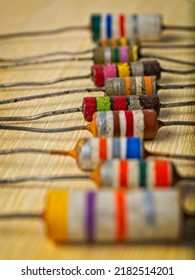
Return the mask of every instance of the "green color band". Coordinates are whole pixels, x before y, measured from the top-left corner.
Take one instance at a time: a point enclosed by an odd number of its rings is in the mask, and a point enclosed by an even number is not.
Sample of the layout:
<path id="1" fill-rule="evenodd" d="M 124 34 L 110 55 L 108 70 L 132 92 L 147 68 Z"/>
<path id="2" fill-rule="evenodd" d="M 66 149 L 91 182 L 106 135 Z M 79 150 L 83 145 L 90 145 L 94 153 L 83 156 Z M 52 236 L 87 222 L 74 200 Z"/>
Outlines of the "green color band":
<path id="1" fill-rule="evenodd" d="M 140 163 L 140 187 L 145 188 L 146 186 L 146 167 L 147 163 L 146 162 L 141 160 Z"/>
<path id="2" fill-rule="evenodd" d="M 110 98 L 108 97 L 96 97 L 96 105 L 97 111 L 110 111 L 111 109 L 111 105 Z"/>
<path id="3" fill-rule="evenodd" d="M 120 58 L 119 47 L 114 47 L 113 50 L 113 62 L 117 63 L 120 62 Z"/>
<path id="4" fill-rule="evenodd" d="M 100 32 L 100 27 L 101 19 L 100 15 L 92 15 L 91 18 L 91 24 L 92 38 L 95 42 L 96 41 L 100 40 L 101 35 Z"/>

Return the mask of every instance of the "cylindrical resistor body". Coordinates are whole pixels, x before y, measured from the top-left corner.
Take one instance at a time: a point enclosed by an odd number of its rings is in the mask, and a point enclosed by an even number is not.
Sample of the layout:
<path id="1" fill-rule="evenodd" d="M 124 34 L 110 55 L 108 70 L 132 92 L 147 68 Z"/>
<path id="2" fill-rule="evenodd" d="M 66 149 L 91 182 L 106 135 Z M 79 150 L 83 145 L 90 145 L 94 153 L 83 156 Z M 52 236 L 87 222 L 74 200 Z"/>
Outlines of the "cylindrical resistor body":
<path id="1" fill-rule="evenodd" d="M 93 121 L 86 127 L 91 131 L 94 136 L 119 137 L 119 136 L 132 137 L 139 137 L 143 139 L 152 139 L 156 136 L 159 126 L 156 113 L 154 110 L 147 109 L 145 110 L 122 111 L 118 111 L 96 112 L 93 116 Z"/>
<path id="2" fill-rule="evenodd" d="M 142 40 L 159 40 L 161 36 L 162 26 L 162 19 L 161 15 L 155 14 L 92 14 L 91 17 L 90 25 L 92 33 L 92 37 L 94 41 L 96 41 L 113 38 L 119 38 L 123 37 L 138 38 Z"/>
<path id="3" fill-rule="evenodd" d="M 98 111 L 110 111 L 129 110 L 133 110 L 154 109 L 158 116 L 159 115 L 160 107 L 160 101 L 158 96 L 154 94 L 155 95 L 144 95 L 120 96 L 90 97 L 84 97 L 83 100 L 82 109 L 85 121 L 91 121 L 93 117 L 93 114 Z"/>
<path id="4" fill-rule="evenodd" d="M 137 76 L 133 77 L 113 78 L 107 78 L 105 82 L 105 95 L 109 96 L 128 95 L 141 95 L 145 94 L 148 95 L 153 94 L 157 94 L 157 81 L 155 76 Z"/>
<path id="5" fill-rule="evenodd" d="M 139 159 L 143 158 L 144 151 L 143 150 L 143 144 L 141 139 L 135 137 L 131 138 L 125 137 L 92 137 L 94 138 L 82 139 L 82 143 L 79 143 L 76 148 L 77 155 L 77 162 L 79 167 L 83 170 L 95 170 L 98 166 L 101 161 L 111 159 Z"/>
<path id="6" fill-rule="evenodd" d="M 94 50 L 94 64 L 103 64 L 114 63 L 125 62 L 130 63 L 128 62 L 138 61 L 140 58 L 140 48 L 136 45 L 135 45 L 131 47 L 129 46 L 109 47 L 102 48 L 104 47 L 96 47 Z"/>
<path id="7" fill-rule="evenodd" d="M 141 188 L 153 189 L 157 189 L 161 188 L 166 189 L 176 184 L 178 180 L 178 176 L 175 169 L 173 164 L 169 161 L 165 160 L 152 160 L 154 159 L 144 160 L 132 159 L 126 160 L 114 159 L 112 160 L 107 160 L 100 164 L 96 171 L 94 171 L 93 177 L 99 187 L 108 187 L 114 189 L 118 188 L 122 188 L 128 190 L 137 190 Z"/>
<path id="8" fill-rule="evenodd" d="M 54 240 L 58 242 L 85 242 L 98 241 L 103 242 L 140 241 L 147 241 L 178 240 L 181 236 L 181 227 L 182 229 L 181 214 L 178 192 L 174 190 L 153 192 L 146 191 L 132 192 L 116 192 L 107 190 L 101 191 L 85 191 L 73 190 L 69 191 L 65 190 L 54 190 L 48 192 L 46 199 L 45 218 L 49 236 Z"/>
<path id="9" fill-rule="evenodd" d="M 110 78 L 115 78 L 119 77 L 120 78 L 124 77 L 137 76 L 156 76 L 157 79 L 160 79 L 161 74 L 161 70 L 160 65 L 157 60 L 153 60 L 151 61 L 143 61 L 127 63 L 121 63 L 115 64 L 115 63 L 103 65 L 93 65 L 92 68 L 92 79 L 95 85 L 99 87 L 103 87 L 105 83 L 105 79 Z"/>

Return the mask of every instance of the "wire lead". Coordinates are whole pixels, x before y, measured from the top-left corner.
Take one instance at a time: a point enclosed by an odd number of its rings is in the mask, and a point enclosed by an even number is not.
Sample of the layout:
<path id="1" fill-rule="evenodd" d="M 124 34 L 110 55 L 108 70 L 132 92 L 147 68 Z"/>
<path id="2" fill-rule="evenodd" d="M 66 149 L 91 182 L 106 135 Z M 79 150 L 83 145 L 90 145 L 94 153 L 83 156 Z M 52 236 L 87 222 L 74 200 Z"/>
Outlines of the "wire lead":
<path id="1" fill-rule="evenodd" d="M 62 33 L 72 31 L 85 30 L 89 30 L 89 27 L 87 26 L 68 26 L 60 28 L 51 30 L 35 31 L 17 32 L 14 33 L 0 34 L 0 39 L 10 39 L 20 37 L 34 37 L 38 36 L 53 35 Z"/>

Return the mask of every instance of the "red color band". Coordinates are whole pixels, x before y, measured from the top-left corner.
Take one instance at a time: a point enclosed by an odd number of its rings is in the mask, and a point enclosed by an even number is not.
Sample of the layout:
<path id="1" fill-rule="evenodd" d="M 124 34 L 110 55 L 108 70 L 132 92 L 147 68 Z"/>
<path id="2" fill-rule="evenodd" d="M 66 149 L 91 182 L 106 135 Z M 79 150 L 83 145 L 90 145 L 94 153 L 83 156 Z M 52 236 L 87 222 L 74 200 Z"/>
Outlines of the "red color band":
<path id="1" fill-rule="evenodd" d="M 119 27 L 120 33 L 120 37 L 125 37 L 125 18 L 124 14 L 121 14 L 119 17 L 119 25 L 120 29 Z"/>
<path id="2" fill-rule="evenodd" d="M 120 110 L 128 110 L 128 107 L 127 100 L 126 96 L 114 96 L 113 99 L 113 110 L 117 111 Z"/>
<path id="3" fill-rule="evenodd" d="M 127 188 L 128 186 L 128 162 L 125 160 L 121 160 L 120 163 L 120 187 Z"/>
<path id="4" fill-rule="evenodd" d="M 155 161 L 155 165 L 154 167 L 155 175 L 154 173 L 156 185 L 157 189 L 159 187 L 169 187 L 170 185 L 170 179 L 169 181 L 170 176 L 169 163 L 165 161 L 161 161 L 157 160 L 159 161 Z"/>
<path id="5" fill-rule="evenodd" d="M 107 158 L 107 138 L 100 138 L 99 141 L 99 156 L 100 160 L 108 159 Z"/>
<path id="6" fill-rule="evenodd" d="M 126 123 L 126 136 L 131 137 L 135 136 L 134 135 L 134 123 L 133 112 L 131 111 L 125 111 Z"/>
<path id="7" fill-rule="evenodd" d="M 116 237 L 117 241 L 121 241 L 125 240 L 126 236 L 126 218 L 125 203 L 125 199 L 124 192 L 120 192 L 120 191 L 116 193 L 116 228 Z"/>

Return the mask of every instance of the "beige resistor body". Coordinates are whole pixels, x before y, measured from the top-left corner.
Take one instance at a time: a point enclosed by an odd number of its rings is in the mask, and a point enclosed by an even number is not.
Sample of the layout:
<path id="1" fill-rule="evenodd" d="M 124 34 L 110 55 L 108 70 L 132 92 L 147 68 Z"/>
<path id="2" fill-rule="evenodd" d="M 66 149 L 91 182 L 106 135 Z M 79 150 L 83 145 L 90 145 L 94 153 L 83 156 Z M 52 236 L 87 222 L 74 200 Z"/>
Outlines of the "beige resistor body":
<path id="1" fill-rule="evenodd" d="M 50 237 L 55 240 L 64 242 L 73 241 L 126 241 L 149 241 L 176 240 L 180 238 L 181 230 L 181 213 L 179 199 L 179 193 L 175 190 L 167 190 L 152 192 L 147 191 L 127 192 L 117 192 L 106 190 L 101 191 L 61 190 L 48 191 L 46 202 L 45 217 L 47 224 Z"/>

